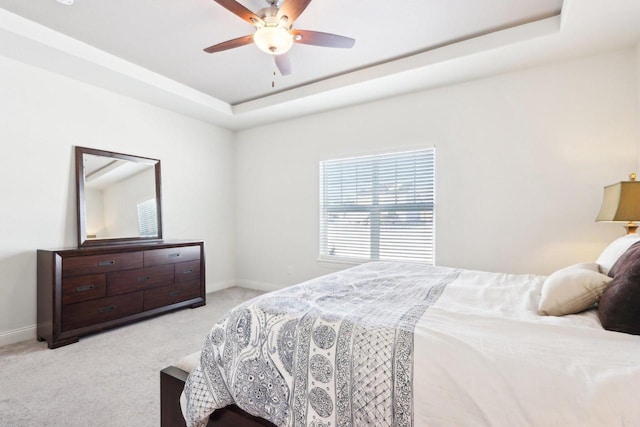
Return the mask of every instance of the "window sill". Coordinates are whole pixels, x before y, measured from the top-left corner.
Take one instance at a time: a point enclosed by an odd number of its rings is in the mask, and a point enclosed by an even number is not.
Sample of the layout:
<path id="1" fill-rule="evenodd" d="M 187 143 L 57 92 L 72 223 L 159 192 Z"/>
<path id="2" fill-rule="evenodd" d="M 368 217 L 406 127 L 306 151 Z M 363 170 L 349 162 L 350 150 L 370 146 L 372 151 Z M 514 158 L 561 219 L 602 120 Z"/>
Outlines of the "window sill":
<path id="1" fill-rule="evenodd" d="M 354 266 L 359 265 L 373 261 L 368 259 L 354 259 L 336 258 L 332 258 L 320 257 L 316 259 L 319 264 L 323 264 L 329 266 L 339 265 Z"/>

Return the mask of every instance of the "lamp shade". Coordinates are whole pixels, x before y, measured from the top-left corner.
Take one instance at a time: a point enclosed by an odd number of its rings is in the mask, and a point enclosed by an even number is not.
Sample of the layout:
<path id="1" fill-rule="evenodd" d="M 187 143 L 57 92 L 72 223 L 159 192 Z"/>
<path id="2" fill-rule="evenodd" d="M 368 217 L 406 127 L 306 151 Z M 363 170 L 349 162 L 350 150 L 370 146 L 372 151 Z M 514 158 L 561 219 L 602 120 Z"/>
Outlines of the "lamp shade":
<path id="1" fill-rule="evenodd" d="M 601 209 L 595 221 L 625 221 L 640 221 L 640 181 L 625 181 L 604 187 L 604 194 Z"/>

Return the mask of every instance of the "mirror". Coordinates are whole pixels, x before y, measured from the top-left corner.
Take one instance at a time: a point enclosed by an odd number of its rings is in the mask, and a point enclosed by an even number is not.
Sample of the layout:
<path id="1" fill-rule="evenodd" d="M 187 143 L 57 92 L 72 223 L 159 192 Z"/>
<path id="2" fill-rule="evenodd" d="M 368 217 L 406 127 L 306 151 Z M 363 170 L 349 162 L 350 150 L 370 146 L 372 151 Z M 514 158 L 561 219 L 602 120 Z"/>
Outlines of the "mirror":
<path id="1" fill-rule="evenodd" d="M 75 147 L 78 226 L 78 246 L 102 245 L 162 240 L 160 160 L 82 147 Z"/>

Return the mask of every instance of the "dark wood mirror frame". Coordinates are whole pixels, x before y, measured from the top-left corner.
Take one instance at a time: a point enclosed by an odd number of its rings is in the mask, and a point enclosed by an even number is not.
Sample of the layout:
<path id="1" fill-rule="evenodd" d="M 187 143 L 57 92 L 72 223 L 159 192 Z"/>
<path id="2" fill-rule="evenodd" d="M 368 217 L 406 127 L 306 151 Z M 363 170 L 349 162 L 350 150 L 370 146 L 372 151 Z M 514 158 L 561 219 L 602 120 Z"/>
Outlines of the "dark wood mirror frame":
<path id="1" fill-rule="evenodd" d="M 80 247 L 91 246 L 99 246 L 159 241 L 162 241 L 162 210 L 161 187 L 161 171 L 160 160 L 132 155 L 76 146 L 75 149 L 77 214 L 78 244 Z M 84 163 L 83 158 L 84 154 L 105 157 L 150 165 L 154 167 L 155 175 L 155 189 L 157 216 L 157 236 L 152 238 L 148 237 L 121 237 L 107 238 L 103 239 L 99 238 L 90 239 L 87 237 L 85 183 Z"/>

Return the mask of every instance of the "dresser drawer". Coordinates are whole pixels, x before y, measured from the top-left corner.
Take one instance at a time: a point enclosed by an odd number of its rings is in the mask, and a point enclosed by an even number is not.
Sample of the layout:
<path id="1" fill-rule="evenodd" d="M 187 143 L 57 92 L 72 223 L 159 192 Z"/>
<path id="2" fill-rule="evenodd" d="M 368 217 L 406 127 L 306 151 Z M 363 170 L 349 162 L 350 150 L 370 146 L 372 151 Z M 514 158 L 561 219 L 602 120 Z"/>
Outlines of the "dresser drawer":
<path id="1" fill-rule="evenodd" d="M 148 250 L 144 251 L 144 266 L 150 266 L 171 263 L 175 263 L 187 261 L 198 260 L 200 259 L 200 246 L 187 246 L 181 247 Z"/>
<path id="2" fill-rule="evenodd" d="M 141 291 L 118 296 L 110 297 L 64 306 L 66 307 L 62 314 L 62 330 L 66 331 L 113 320 L 137 313 L 141 312 L 143 308 L 143 292 Z"/>
<path id="3" fill-rule="evenodd" d="M 176 283 L 199 279 L 200 277 L 200 260 L 191 261 L 178 263 L 175 264 L 175 281 Z"/>
<path id="4" fill-rule="evenodd" d="M 63 277 L 100 273 L 111 271 L 138 268 L 143 267 L 143 251 L 131 252 L 87 256 L 63 258 L 62 265 L 62 273 Z"/>
<path id="5" fill-rule="evenodd" d="M 62 303 L 67 304 L 90 300 L 106 296 L 106 279 L 105 274 L 93 274 L 89 275 L 77 276 L 64 278 L 62 281 Z"/>
<path id="6" fill-rule="evenodd" d="M 178 283 L 173 285 L 156 288 L 144 291 L 144 311 L 156 308 L 199 297 L 200 295 L 200 283 L 199 279 L 194 281 Z"/>
<path id="7" fill-rule="evenodd" d="M 138 269 L 113 272 L 107 274 L 107 295 L 113 295 L 120 294 L 155 287 L 172 284 L 174 281 L 174 264 L 169 264 L 152 267 L 142 268 Z"/>

